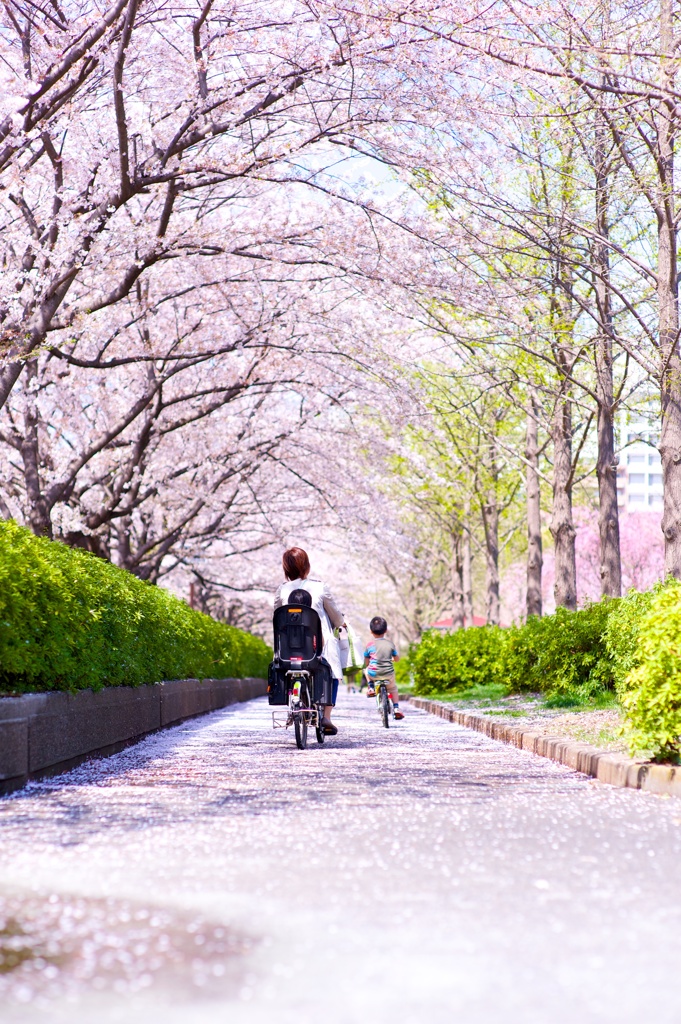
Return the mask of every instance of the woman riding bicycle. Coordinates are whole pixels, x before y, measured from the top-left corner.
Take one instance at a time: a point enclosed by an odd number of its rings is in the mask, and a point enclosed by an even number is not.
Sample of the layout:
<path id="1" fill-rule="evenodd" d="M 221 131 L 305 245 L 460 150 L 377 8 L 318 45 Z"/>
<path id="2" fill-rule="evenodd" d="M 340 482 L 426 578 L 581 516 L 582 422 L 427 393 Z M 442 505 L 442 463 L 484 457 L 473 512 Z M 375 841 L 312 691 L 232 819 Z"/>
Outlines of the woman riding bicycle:
<path id="1" fill-rule="evenodd" d="M 318 613 L 321 623 L 324 644 L 322 654 L 331 667 L 333 682 L 332 704 L 325 706 L 322 724 L 325 735 L 336 735 L 338 730 L 331 720 L 331 713 L 336 700 L 339 683 L 342 677 L 339 643 L 334 634 L 334 627 L 345 626 L 344 617 L 325 583 L 319 580 L 309 579 L 310 565 L 307 553 L 302 548 L 292 547 L 284 552 L 282 562 L 286 582 L 280 585 L 276 594 L 274 604 L 275 609 L 288 602 L 289 596 L 294 590 L 303 589 L 310 594 L 312 608 Z"/>

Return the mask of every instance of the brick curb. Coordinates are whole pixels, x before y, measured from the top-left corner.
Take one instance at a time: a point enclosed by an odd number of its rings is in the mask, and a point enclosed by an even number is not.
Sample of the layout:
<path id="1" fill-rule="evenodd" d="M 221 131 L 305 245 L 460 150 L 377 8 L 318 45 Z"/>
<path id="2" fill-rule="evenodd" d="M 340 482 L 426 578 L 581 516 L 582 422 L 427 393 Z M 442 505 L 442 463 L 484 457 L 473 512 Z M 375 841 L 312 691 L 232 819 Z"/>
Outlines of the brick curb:
<path id="1" fill-rule="evenodd" d="M 192 679 L 168 681 L 134 687 L 108 687 L 99 691 L 55 692 L 28 694 L 16 697 L 0 697 L 0 796 L 22 788 L 29 781 L 69 770 L 89 758 L 114 754 L 149 734 L 188 719 L 229 705 L 264 695 L 267 689 L 266 680 L 252 678 L 239 679 Z"/>
<path id="2" fill-rule="evenodd" d="M 681 768 L 640 762 L 616 753 L 601 750 L 591 745 L 559 737 L 536 733 L 529 729 L 507 724 L 486 716 L 459 711 L 447 703 L 418 697 L 410 697 L 409 702 L 414 706 L 449 721 L 482 733 L 493 739 L 556 761 L 602 782 L 616 787 L 638 789 L 661 795 L 681 796 Z"/>

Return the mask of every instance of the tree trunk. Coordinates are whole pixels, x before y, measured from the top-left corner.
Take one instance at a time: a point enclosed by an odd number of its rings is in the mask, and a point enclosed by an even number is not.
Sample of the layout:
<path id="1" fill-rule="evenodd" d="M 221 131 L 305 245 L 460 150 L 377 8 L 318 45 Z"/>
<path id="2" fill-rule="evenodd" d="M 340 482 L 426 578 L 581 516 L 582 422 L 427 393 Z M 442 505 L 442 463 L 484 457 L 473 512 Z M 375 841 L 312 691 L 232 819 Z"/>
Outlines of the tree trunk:
<path id="1" fill-rule="evenodd" d="M 619 518 L 617 492 L 617 469 L 614 439 L 614 417 L 612 404 L 599 398 L 597 426 L 598 444 L 597 470 L 599 493 L 599 524 L 601 592 L 603 596 L 614 597 L 621 597 L 621 564 Z"/>
<path id="2" fill-rule="evenodd" d="M 486 618 L 488 624 L 498 625 L 500 621 L 500 604 L 498 558 L 499 547 L 498 542 L 498 524 L 499 518 L 496 500 L 488 500 L 483 507 L 483 517 L 485 534 L 486 564 L 486 579 L 487 597 Z"/>
<path id="3" fill-rule="evenodd" d="M 37 535 L 52 538 L 52 527 L 49 508 L 45 498 L 40 471 L 40 452 L 38 427 L 39 421 L 39 412 L 33 382 L 37 379 L 37 359 L 29 359 L 26 364 L 26 403 L 24 419 L 24 434 L 21 446 L 21 453 L 24 469 L 24 476 L 28 506 L 29 527 Z"/>
<path id="4" fill-rule="evenodd" d="M 70 531 L 63 536 L 64 542 L 70 546 L 85 550 L 107 561 L 111 561 L 111 554 L 107 537 L 98 535 L 92 535 L 86 534 L 81 531 Z"/>
<path id="5" fill-rule="evenodd" d="M 681 362 L 678 343 L 678 306 L 676 233 L 674 217 L 675 195 L 673 159 L 676 127 L 674 87 L 674 45 L 672 0 L 660 0 L 660 72 L 662 97 L 658 110 L 658 167 L 660 176 L 658 202 L 658 267 L 659 341 L 662 366 L 661 392 L 662 422 L 660 450 L 664 484 L 664 504 L 662 526 L 665 539 L 665 568 L 667 573 L 681 579 Z"/>
<path id="6" fill-rule="evenodd" d="M 124 516 L 113 525 L 113 532 L 115 539 L 116 554 L 113 558 L 114 563 L 121 568 L 129 569 L 132 563 L 132 559 L 130 539 L 131 523 L 129 516 Z"/>
<path id="7" fill-rule="evenodd" d="M 538 444 L 538 425 L 536 400 L 533 395 L 531 399 L 532 408 L 527 418 L 526 445 L 526 486 L 528 550 L 527 557 L 527 586 L 526 609 L 527 616 L 542 616 L 542 570 L 543 564 L 541 526 L 540 491 Z"/>
<path id="8" fill-rule="evenodd" d="M 498 625 L 500 620 L 499 573 L 498 565 L 499 549 L 499 513 L 496 484 L 498 475 L 494 450 L 490 452 L 489 475 L 490 483 L 485 497 L 482 503 L 482 515 L 485 538 L 487 603 L 486 612 L 487 624 Z"/>
<path id="9" fill-rule="evenodd" d="M 563 392 L 557 398 L 553 416 L 552 435 L 554 453 L 552 521 L 550 529 L 554 541 L 555 559 L 555 576 L 554 593 L 556 606 L 561 606 L 572 610 L 576 609 L 576 580 L 575 535 L 572 510 L 572 413 L 570 398 Z"/>
<path id="10" fill-rule="evenodd" d="M 603 596 L 621 597 L 621 563 L 619 522 L 617 492 L 617 468 L 615 456 L 612 315 L 610 278 L 608 205 L 609 189 L 607 161 L 605 143 L 605 126 L 600 117 L 595 130 L 596 236 L 594 248 L 594 280 L 599 330 L 595 352 L 596 368 L 597 418 L 597 474 L 599 493 L 599 520 L 601 592 Z"/>
<path id="11" fill-rule="evenodd" d="M 453 593 L 452 616 L 452 630 L 463 629 L 465 623 L 464 610 L 463 550 L 463 531 L 459 525 L 457 529 L 452 535 L 452 583 Z"/>
<path id="12" fill-rule="evenodd" d="M 473 625 L 473 602 L 472 579 L 472 558 L 470 525 L 470 502 L 467 498 L 465 508 L 465 522 L 462 539 L 462 570 L 464 625 L 468 627 Z"/>

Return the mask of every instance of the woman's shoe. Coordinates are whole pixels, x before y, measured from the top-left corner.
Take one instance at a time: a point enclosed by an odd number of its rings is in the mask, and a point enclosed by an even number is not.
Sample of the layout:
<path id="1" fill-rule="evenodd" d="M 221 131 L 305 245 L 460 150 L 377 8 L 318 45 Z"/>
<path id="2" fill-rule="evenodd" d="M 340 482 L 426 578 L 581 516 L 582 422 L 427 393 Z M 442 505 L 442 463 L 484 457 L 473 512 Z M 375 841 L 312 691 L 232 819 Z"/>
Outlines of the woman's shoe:
<path id="1" fill-rule="evenodd" d="M 328 719 L 322 718 L 322 727 L 324 735 L 336 735 L 338 731 L 337 727 Z"/>

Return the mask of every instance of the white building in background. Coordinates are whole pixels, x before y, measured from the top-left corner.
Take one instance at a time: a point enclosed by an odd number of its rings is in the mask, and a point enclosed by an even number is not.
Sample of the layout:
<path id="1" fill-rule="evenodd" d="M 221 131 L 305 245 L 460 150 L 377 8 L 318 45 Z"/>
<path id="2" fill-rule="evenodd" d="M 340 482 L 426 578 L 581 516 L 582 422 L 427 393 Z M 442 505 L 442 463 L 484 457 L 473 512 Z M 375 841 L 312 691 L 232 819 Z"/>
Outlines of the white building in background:
<path id="1" fill-rule="evenodd" d="M 660 455 L 657 449 L 660 439 L 658 422 L 634 418 L 625 411 L 620 418 L 620 451 L 617 475 L 618 505 L 621 510 L 630 512 L 662 510 L 663 493 L 662 472 Z"/>

